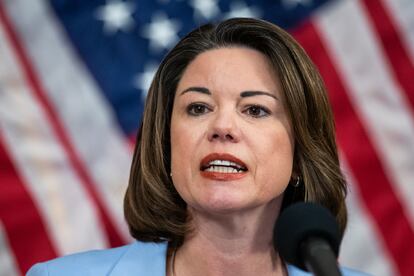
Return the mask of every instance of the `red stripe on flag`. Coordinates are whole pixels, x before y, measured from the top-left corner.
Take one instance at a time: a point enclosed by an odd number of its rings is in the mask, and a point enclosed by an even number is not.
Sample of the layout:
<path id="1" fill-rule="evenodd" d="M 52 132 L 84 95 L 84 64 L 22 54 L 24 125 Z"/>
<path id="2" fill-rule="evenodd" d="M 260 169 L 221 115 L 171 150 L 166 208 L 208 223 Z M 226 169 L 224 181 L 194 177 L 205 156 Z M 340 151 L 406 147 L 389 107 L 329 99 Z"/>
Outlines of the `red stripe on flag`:
<path id="1" fill-rule="evenodd" d="M 387 11 L 384 8 L 382 1 L 363 0 L 362 2 L 365 7 L 364 10 L 370 18 L 376 31 L 376 35 L 380 38 L 381 44 L 389 63 L 392 67 L 391 73 L 405 91 L 405 94 L 409 101 L 413 109 L 414 107 L 414 66 L 401 40 L 400 35 L 391 18 Z"/>
<path id="2" fill-rule="evenodd" d="M 39 214 L 36 207 L 17 172 L 6 151 L 3 145 L 0 137 L 0 208 L 0 218 L 4 225 L 10 246 L 16 259 L 21 272 L 24 273 L 35 263 L 57 257 L 56 251 L 51 242 L 40 215 Z"/>
<path id="3" fill-rule="evenodd" d="M 395 194 L 388 176 L 384 173 L 384 169 L 369 138 L 350 101 L 344 86 L 315 28 L 311 23 L 307 23 L 293 33 L 296 38 L 306 50 L 319 69 L 328 89 L 337 127 L 337 135 L 338 141 L 345 154 L 346 158 L 355 177 L 364 203 L 376 224 L 382 236 L 389 251 L 402 275 L 411 275 L 414 269 L 414 234 L 409 222 L 404 214 L 404 210 Z"/>
<path id="4" fill-rule="evenodd" d="M 18 36 L 15 32 L 10 22 L 4 9 L 0 3 L 0 20 L 3 24 L 7 35 L 13 47 L 21 65 L 28 83 L 31 87 L 37 99 L 42 106 L 53 129 L 66 151 L 68 157 L 73 167 L 82 181 L 90 197 L 97 208 L 99 218 L 103 225 L 107 234 L 109 241 L 111 247 L 119 246 L 125 243 L 118 232 L 105 210 L 104 206 L 100 199 L 100 197 L 94 187 L 93 182 L 89 175 L 83 166 L 81 161 L 75 151 L 69 140 L 52 107 L 49 103 L 42 86 L 36 75 L 35 71 L 32 67 L 28 58 L 19 40 Z"/>

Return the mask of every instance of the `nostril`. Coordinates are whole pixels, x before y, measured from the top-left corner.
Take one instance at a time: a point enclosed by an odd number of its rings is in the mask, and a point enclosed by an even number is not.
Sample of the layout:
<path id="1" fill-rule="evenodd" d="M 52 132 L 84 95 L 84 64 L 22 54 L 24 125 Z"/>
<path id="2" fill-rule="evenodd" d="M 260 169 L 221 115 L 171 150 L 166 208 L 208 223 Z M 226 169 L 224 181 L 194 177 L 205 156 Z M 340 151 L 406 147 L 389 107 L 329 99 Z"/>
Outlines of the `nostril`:
<path id="1" fill-rule="evenodd" d="M 211 133 L 209 136 L 209 140 L 211 141 L 215 140 L 222 141 L 229 141 L 234 142 L 237 140 L 237 136 L 234 136 L 232 132 L 231 134 L 230 131 L 225 131 L 227 132 L 221 131 L 223 132 L 218 131 Z"/>

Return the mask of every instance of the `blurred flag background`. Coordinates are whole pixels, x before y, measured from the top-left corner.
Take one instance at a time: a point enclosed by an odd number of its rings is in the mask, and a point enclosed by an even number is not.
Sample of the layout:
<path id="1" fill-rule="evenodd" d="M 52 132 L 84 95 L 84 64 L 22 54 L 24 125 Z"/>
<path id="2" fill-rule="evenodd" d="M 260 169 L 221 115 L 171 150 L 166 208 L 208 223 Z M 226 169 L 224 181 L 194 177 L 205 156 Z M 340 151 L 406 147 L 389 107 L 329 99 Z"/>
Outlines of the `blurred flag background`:
<path id="1" fill-rule="evenodd" d="M 122 201 L 127 182 L 134 138 L 140 122 L 147 89 L 157 66 L 164 55 L 178 40 L 197 25 L 230 17 L 257 17 L 276 23 L 289 31 L 303 46 L 319 68 L 328 88 L 337 126 L 337 138 L 344 170 L 350 183 L 348 202 L 350 218 L 348 228 L 342 244 L 340 263 L 377 275 L 414 275 L 414 0 L 338 0 L 334 1 L 300 0 L 231 0 L 227 1 L 209 0 L 88 0 L 0 0 L 0 276 L 23 275 L 33 263 L 74 252 L 118 246 L 131 241 L 123 218 Z"/>

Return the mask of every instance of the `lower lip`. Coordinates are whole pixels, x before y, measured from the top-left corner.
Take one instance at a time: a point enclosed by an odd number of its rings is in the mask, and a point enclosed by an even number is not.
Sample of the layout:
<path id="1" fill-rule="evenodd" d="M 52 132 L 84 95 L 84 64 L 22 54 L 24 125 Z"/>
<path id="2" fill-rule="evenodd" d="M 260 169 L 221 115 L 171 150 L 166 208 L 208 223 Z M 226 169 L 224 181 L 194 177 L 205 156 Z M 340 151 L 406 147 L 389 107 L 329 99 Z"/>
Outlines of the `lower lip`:
<path id="1" fill-rule="evenodd" d="M 243 178 L 246 174 L 245 172 L 241 173 L 221 173 L 217 172 L 201 171 L 201 176 L 212 180 L 223 181 L 228 181 L 235 180 Z"/>

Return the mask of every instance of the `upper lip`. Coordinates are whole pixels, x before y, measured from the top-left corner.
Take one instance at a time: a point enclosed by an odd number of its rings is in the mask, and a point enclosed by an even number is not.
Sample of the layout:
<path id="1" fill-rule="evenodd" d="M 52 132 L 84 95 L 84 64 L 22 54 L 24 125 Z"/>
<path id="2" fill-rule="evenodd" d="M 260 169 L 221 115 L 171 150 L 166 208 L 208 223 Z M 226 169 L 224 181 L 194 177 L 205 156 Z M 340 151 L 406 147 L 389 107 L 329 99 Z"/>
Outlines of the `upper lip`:
<path id="1" fill-rule="evenodd" d="M 213 153 L 206 156 L 201 160 L 200 169 L 203 170 L 207 168 L 208 168 L 210 162 L 214 161 L 215 160 L 223 160 L 232 162 L 236 164 L 237 165 L 236 167 L 237 169 L 241 169 L 247 171 L 247 167 L 245 163 L 241 160 L 234 156 L 228 153 Z"/>

